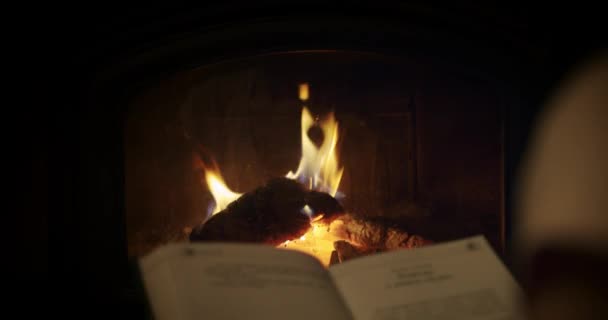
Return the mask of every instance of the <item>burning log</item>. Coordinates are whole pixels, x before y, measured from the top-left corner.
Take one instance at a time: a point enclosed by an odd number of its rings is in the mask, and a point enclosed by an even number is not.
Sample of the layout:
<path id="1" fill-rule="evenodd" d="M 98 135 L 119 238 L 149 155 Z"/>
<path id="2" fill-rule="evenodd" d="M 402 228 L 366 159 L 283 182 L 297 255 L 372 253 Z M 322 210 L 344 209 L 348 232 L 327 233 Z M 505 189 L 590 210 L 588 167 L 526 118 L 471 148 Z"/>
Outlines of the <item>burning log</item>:
<path id="1" fill-rule="evenodd" d="M 424 246 L 433 242 L 418 235 L 412 235 L 399 228 L 392 226 L 385 221 L 381 220 L 360 218 L 349 215 L 345 215 L 331 225 L 333 234 L 338 237 L 345 240 L 334 241 L 334 247 L 340 263 L 351 259 L 368 255 L 379 252 L 401 249 L 406 249 Z"/>
<path id="2" fill-rule="evenodd" d="M 333 234 L 339 238 L 346 240 L 356 247 L 360 248 L 359 253 L 377 250 L 392 250 L 402 248 L 413 248 L 418 247 L 432 243 L 431 241 L 417 235 L 412 235 L 400 228 L 398 228 L 383 220 L 362 218 L 351 215 L 345 215 L 331 225 Z M 338 244 L 336 249 L 340 255 L 340 248 L 352 251 L 353 248 L 346 247 L 342 244 Z M 350 255 L 350 252 L 343 252 L 343 254 Z"/>
<path id="3" fill-rule="evenodd" d="M 266 185 L 244 194 L 221 211 L 193 230 L 190 236 L 190 241 L 224 241 L 265 243 L 276 246 L 286 241 L 298 238 L 306 233 L 311 227 L 310 220 L 318 220 L 329 223 L 343 213 L 343 209 L 335 199 L 326 193 L 306 190 L 302 185 L 293 180 L 285 178 L 277 178 L 269 180 Z"/>

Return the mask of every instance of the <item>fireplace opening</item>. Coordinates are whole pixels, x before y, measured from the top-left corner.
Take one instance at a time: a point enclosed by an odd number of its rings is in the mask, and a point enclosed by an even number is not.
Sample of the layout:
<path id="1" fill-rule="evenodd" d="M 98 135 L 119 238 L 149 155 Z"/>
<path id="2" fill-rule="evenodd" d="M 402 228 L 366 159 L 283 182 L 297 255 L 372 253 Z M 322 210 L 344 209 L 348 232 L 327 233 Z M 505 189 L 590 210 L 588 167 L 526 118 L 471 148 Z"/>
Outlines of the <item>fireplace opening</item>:
<path id="1" fill-rule="evenodd" d="M 327 265 L 386 250 L 407 249 L 475 234 L 484 234 L 499 253 L 504 247 L 503 155 L 502 114 L 506 98 L 499 84 L 466 68 L 435 61 L 351 51 L 302 51 L 269 54 L 208 65 L 175 74 L 141 92 L 131 103 L 125 124 L 126 225 L 129 257 L 141 256 L 166 243 L 176 241 L 237 241 L 256 242 L 310 253 Z"/>

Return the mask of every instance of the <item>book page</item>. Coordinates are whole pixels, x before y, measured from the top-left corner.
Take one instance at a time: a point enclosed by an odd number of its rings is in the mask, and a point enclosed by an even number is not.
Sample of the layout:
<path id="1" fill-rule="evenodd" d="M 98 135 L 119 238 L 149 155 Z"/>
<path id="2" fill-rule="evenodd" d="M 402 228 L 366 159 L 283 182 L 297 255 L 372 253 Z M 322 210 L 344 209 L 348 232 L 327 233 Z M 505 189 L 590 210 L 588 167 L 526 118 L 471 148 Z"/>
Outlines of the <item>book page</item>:
<path id="1" fill-rule="evenodd" d="M 266 246 L 243 244 L 192 244 L 186 243 L 167 246 L 139 260 L 146 291 L 156 320 L 225 319 L 259 318 L 264 319 L 350 319 L 351 317 L 340 295 L 335 288 L 327 270 L 314 258 L 294 251 L 280 250 Z"/>
<path id="2" fill-rule="evenodd" d="M 506 268 L 496 256 L 484 238 L 480 236 L 462 240 L 415 249 L 395 251 L 357 259 L 329 268 L 336 285 L 341 292 L 355 319 L 359 320 L 376 319 L 405 319 L 410 320 L 433 319 L 522 319 L 518 310 L 520 289 Z"/>

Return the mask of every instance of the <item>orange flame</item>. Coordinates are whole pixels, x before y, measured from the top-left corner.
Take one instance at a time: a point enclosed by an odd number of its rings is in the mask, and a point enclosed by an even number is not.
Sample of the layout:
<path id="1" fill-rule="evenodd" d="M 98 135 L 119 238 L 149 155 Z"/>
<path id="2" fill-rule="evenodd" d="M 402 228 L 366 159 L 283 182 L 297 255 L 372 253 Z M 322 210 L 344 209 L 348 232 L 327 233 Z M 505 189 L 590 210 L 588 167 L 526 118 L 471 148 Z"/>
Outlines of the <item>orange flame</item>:
<path id="1" fill-rule="evenodd" d="M 211 215 L 213 215 L 225 209 L 230 203 L 239 198 L 243 194 L 234 192 L 228 188 L 221 175 L 219 168 L 217 171 L 213 170 L 205 170 L 205 179 L 215 202 L 215 207 Z"/>
<path id="2" fill-rule="evenodd" d="M 196 168 L 203 169 L 205 183 L 211 193 L 214 200 L 214 207 L 211 214 L 212 216 L 223 210 L 232 202 L 237 199 L 243 194 L 237 193 L 228 188 L 227 185 L 222 176 L 218 166 L 213 160 L 211 165 L 205 164 L 199 156 L 196 154 L 194 159 Z"/>
<path id="3" fill-rule="evenodd" d="M 333 113 L 320 120 L 315 120 L 308 108 L 304 106 L 301 115 L 301 146 L 302 154 L 298 168 L 295 173 L 291 171 L 286 175 L 287 178 L 294 179 L 306 185 L 309 189 L 323 191 L 333 196 L 337 193 L 344 169 L 339 166 L 336 147 L 338 140 L 338 124 Z M 298 239 L 289 240 L 278 246 L 282 248 L 304 251 L 316 257 L 325 265 L 329 265 L 334 241 L 339 240 L 330 231 L 330 227 L 321 222 L 322 215 L 318 215 L 311 223 L 309 231 Z M 237 199 L 242 195 L 229 189 L 221 174 L 218 166 L 214 161 L 212 166 L 205 165 L 198 157 L 197 165 L 204 170 L 204 180 L 214 199 L 215 206 L 211 215 L 213 215 L 226 208 L 228 204 Z M 323 133 L 323 140 L 320 146 L 315 145 L 308 135 L 308 130 L 314 126 L 318 126 Z M 308 83 L 299 84 L 299 97 L 301 101 L 307 101 L 310 93 Z"/>
<path id="4" fill-rule="evenodd" d="M 291 171 L 286 175 L 287 178 L 295 179 L 304 184 L 310 189 L 324 191 L 335 197 L 343 174 L 343 168 L 339 166 L 336 147 L 338 140 L 338 124 L 332 112 L 322 120 L 315 121 L 308 108 L 304 106 L 301 115 L 301 144 L 302 154 L 298 168 L 295 173 Z M 316 219 L 311 221 L 311 229 L 298 239 L 285 242 L 278 247 L 294 250 L 303 251 L 316 257 L 325 266 L 329 265 L 334 243 L 338 238 L 331 233 L 331 227 L 319 221 L 323 215 L 319 215 Z M 308 131 L 316 124 L 323 133 L 323 141 L 318 148 L 308 135 Z M 305 83 L 299 86 L 299 99 L 305 102 L 309 96 L 309 86 Z"/>
<path id="5" fill-rule="evenodd" d="M 285 177 L 295 179 L 305 184 L 311 189 L 323 191 L 335 197 L 343 174 L 343 168 L 339 167 L 336 149 L 338 138 L 338 124 L 333 113 L 331 113 L 324 119 L 316 122 L 307 107 L 303 107 L 301 119 L 301 142 L 302 154 L 298 168 L 294 174 L 291 170 Z M 317 147 L 308 135 L 308 130 L 317 124 L 324 134 L 324 138 L 321 146 Z"/>
<path id="6" fill-rule="evenodd" d="M 309 87 L 307 83 L 303 83 L 299 85 L 299 96 L 300 100 L 304 101 L 308 100 L 309 96 Z"/>

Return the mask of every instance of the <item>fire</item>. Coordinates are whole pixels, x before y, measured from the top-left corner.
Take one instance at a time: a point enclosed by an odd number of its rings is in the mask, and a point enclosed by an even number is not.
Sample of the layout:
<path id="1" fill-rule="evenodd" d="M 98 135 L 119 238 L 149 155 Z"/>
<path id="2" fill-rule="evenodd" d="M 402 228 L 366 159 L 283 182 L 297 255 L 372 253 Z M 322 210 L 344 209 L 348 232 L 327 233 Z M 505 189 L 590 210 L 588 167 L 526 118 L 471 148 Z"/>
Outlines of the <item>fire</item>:
<path id="1" fill-rule="evenodd" d="M 210 209 L 211 215 L 214 215 L 223 210 L 232 202 L 237 199 L 243 194 L 237 193 L 228 188 L 217 165 L 214 161 L 209 165 L 203 162 L 199 155 L 195 155 L 194 160 L 194 166 L 197 168 L 203 169 L 205 183 L 211 193 L 214 200 L 213 209 Z"/>
<path id="2" fill-rule="evenodd" d="M 303 107 L 301 118 L 301 144 L 302 154 L 298 168 L 295 173 L 291 171 L 285 177 L 298 180 L 313 190 L 317 190 L 326 192 L 333 196 L 336 196 L 343 172 L 343 168 L 339 167 L 336 149 L 338 138 L 338 124 L 333 113 L 331 113 L 324 119 L 317 121 L 314 119 L 307 107 Z M 307 133 L 315 124 L 322 130 L 324 139 L 318 148 L 310 138 Z"/>
<path id="3" fill-rule="evenodd" d="M 311 226 L 310 230 L 298 239 L 287 241 L 277 247 L 281 248 L 300 251 L 315 256 L 324 266 L 329 266 L 332 252 L 334 249 L 334 242 L 342 239 L 337 237 L 331 232 L 332 226 L 336 223 L 341 223 L 337 220 L 329 226 L 325 224 L 315 221 L 311 222 Z"/>
<path id="4" fill-rule="evenodd" d="M 307 83 L 303 83 L 299 85 L 299 96 L 300 100 L 304 101 L 308 100 L 309 96 L 309 87 Z"/>
<path id="5" fill-rule="evenodd" d="M 335 197 L 343 174 L 343 168 L 339 166 L 336 147 L 338 142 L 338 124 L 333 113 L 321 119 L 315 119 L 308 108 L 303 106 L 301 116 L 301 147 L 302 153 L 298 168 L 295 173 L 291 171 L 285 177 L 296 180 L 311 190 L 323 191 Z M 308 232 L 298 239 L 288 240 L 278 247 L 303 251 L 317 257 L 324 265 L 328 265 L 333 249 L 333 242 L 339 239 L 331 234 L 330 227 L 321 222 L 322 214 L 311 219 L 311 226 Z M 205 181 L 213 197 L 215 205 L 211 215 L 218 213 L 233 201 L 239 198 L 242 194 L 230 190 L 222 177 L 218 165 L 207 166 L 199 159 L 205 174 Z M 319 147 L 309 138 L 308 131 L 316 125 L 323 132 L 323 140 Z M 310 92 L 308 84 L 299 84 L 299 99 L 304 102 L 308 100 Z M 301 209 L 303 214 L 310 215 L 311 209 L 307 205 Z"/>
<path id="6" fill-rule="evenodd" d="M 215 207 L 211 214 L 213 215 L 225 209 L 228 204 L 239 198 L 243 194 L 234 192 L 228 188 L 222 177 L 220 172 L 215 170 L 205 170 L 205 179 L 215 202 Z"/>
<path id="7" fill-rule="evenodd" d="M 335 197 L 343 174 L 343 168 L 339 166 L 336 147 L 338 142 L 338 124 L 333 113 L 320 120 L 316 120 L 305 105 L 301 114 L 301 146 L 302 154 L 298 168 L 295 173 L 291 171 L 286 175 L 287 178 L 295 179 L 307 186 L 309 189 L 323 191 Z M 278 247 L 302 251 L 317 257 L 324 265 L 329 266 L 334 241 L 340 240 L 331 234 L 331 226 L 327 226 L 319 222 L 323 215 L 319 215 L 315 220 L 311 220 L 311 229 L 298 240 L 287 241 Z M 323 140 L 320 146 L 315 145 L 308 135 L 308 131 L 317 124 L 323 134 Z M 299 85 L 299 97 L 304 103 L 309 97 L 309 85 L 305 83 Z M 305 206 L 303 210 L 310 209 Z"/>

